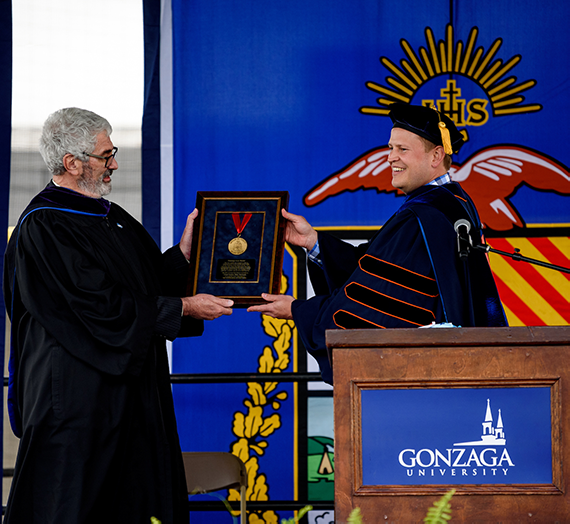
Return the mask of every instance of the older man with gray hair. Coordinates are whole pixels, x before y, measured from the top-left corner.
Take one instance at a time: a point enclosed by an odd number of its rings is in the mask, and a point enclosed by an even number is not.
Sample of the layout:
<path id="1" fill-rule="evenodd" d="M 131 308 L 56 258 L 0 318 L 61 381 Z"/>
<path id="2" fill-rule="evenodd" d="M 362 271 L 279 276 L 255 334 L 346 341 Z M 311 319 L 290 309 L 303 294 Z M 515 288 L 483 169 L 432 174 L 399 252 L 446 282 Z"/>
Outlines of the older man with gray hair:
<path id="1" fill-rule="evenodd" d="M 13 431 L 21 440 L 4 523 L 148 523 L 153 516 L 166 523 L 188 522 L 187 494 L 172 399 L 165 342 L 180 336 L 201 336 L 204 322 L 231 313 L 233 302 L 208 295 L 184 296 L 196 209 L 189 216 L 180 243 L 163 254 L 141 224 L 119 206 L 101 197 L 111 192 L 111 179 L 118 165 L 109 122 L 93 112 L 70 107 L 51 114 L 44 125 L 39 148 L 53 179 L 23 211 L 5 253 L 4 298 L 12 324 L 8 404 Z"/>

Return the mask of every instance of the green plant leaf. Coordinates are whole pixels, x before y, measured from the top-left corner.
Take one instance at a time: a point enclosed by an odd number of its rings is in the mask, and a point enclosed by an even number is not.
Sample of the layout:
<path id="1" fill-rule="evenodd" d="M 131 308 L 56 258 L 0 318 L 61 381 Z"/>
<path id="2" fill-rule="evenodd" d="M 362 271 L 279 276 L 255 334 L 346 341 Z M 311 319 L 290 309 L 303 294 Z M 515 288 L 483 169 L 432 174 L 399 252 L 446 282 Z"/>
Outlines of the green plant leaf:
<path id="1" fill-rule="evenodd" d="M 363 524 L 360 508 L 357 507 L 352 510 L 347 520 L 347 524 Z"/>
<path id="2" fill-rule="evenodd" d="M 451 518 L 451 513 L 452 513 L 450 501 L 456 490 L 452 489 L 446 493 L 437 501 L 433 503 L 433 506 L 428 509 L 426 516 L 422 521 L 426 524 L 446 524 Z"/>

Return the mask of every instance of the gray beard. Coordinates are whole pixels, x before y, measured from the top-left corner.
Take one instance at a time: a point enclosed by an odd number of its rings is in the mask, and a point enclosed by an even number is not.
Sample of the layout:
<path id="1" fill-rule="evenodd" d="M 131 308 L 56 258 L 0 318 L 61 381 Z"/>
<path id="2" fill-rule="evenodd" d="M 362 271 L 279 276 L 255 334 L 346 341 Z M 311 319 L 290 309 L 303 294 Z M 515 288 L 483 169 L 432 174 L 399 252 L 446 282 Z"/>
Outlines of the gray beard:
<path id="1" fill-rule="evenodd" d="M 111 169 L 102 174 L 99 179 L 95 180 L 92 176 L 92 170 L 87 168 L 80 176 L 77 182 L 78 187 L 82 190 L 94 195 L 98 198 L 108 195 L 112 190 L 112 182 L 104 183 L 102 179 L 106 176 L 112 174 Z"/>

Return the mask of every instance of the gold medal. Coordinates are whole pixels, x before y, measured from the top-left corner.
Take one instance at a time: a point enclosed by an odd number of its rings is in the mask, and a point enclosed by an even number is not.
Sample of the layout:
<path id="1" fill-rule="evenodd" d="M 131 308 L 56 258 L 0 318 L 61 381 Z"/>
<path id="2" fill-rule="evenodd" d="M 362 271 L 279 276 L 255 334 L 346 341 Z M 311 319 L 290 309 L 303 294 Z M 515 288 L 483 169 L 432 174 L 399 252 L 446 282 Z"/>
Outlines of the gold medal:
<path id="1" fill-rule="evenodd" d="M 230 241 L 228 245 L 228 249 L 231 254 L 236 255 L 240 255 L 244 253 L 247 249 L 247 244 L 246 240 L 239 236 Z"/>

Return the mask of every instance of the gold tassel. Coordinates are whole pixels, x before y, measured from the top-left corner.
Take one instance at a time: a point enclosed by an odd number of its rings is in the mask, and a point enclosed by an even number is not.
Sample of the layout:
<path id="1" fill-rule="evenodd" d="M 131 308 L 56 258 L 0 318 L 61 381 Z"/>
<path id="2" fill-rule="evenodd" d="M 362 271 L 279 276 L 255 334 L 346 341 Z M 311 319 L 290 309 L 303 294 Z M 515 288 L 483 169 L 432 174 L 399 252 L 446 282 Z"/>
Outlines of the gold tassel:
<path id="1" fill-rule="evenodd" d="M 444 122 L 440 121 L 438 125 L 439 126 L 442 139 L 442 142 L 446 155 L 452 155 L 453 151 L 451 143 L 449 130 Z"/>
<path id="2" fill-rule="evenodd" d="M 430 108 L 437 112 L 439 121 L 438 125 L 439 127 L 445 154 L 448 155 L 453 155 L 453 149 L 451 143 L 450 134 L 447 128 L 445 123 L 441 119 L 441 115 L 438 109 L 433 104 Z"/>

